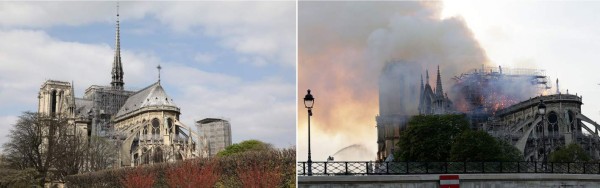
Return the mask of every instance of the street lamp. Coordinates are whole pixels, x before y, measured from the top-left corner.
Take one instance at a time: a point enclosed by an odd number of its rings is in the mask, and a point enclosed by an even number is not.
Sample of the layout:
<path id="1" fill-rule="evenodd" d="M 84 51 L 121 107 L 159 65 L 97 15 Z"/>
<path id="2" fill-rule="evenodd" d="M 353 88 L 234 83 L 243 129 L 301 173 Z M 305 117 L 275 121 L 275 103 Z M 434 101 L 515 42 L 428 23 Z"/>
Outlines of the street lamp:
<path id="1" fill-rule="evenodd" d="M 542 135 L 543 153 L 543 162 L 546 162 L 546 153 L 545 140 L 545 136 L 544 131 L 545 133 L 545 129 L 544 124 L 545 126 L 544 118 L 546 111 L 546 106 L 543 101 L 544 100 L 540 100 L 540 102 L 538 106 L 538 113 L 541 117 L 542 125 Z"/>
<path id="2" fill-rule="evenodd" d="M 308 175 L 311 176 L 312 174 L 312 164 L 311 155 L 310 128 L 310 118 L 312 115 L 312 110 L 314 103 L 314 98 L 311 94 L 311 90 L 309 89 L 308 88 L 307 93 L 304 98 L 304 104 L 306 109 L 307 107 L 308 111 L 308 162 L 307 160 L 308 166 Z"/>
<path id="3" fill-rule="evenodd" d="M 544 100 L 540 100 L 540 102 L 538 106 L 538 112 L 540 115 L 544 115 L 546 112 L 546 106 L 543 101 Z"/>

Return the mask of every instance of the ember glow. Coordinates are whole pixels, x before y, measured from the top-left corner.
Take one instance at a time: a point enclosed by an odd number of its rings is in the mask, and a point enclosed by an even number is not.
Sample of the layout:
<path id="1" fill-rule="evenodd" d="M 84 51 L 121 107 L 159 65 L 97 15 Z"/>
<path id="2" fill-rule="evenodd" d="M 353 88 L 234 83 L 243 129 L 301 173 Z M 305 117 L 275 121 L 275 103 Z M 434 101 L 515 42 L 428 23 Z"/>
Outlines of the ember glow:
<path id="1" fill-rule="evenodd" d="M 484 69 L 480 69 L 455 77 L 456 83 L 452 88 L 455 98 L 455 104 L 458 111 L 465 113 L 476 113 L 493 114 L 497 111 L 515 104 L 532 97 L 542 94 L 552 87 L 550 83 L 542 70 L 530 69 L 505 69 L 503 73 L 502 67 L 494 68 L 488 68 Z"/>

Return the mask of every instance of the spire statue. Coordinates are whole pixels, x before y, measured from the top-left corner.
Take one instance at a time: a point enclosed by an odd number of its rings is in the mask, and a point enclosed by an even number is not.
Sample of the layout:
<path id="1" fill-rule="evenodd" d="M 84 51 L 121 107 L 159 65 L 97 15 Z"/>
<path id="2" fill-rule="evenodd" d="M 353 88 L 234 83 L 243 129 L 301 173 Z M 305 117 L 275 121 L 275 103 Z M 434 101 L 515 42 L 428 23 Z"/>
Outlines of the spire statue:
<path id="1" fill-rule="evenodd" d="M 71 118 L 74 118 L 75 116 L 75 110 L 76 106 L 75 101 L 74 82 L 73 80 L 71 83 L 70 96 L 69 107 L 69 111 Z"/>
<path id="2" fill-rule="evenodd" d="M 560 94 L 559 81 L 558 77 L 556 80 L 556 93 L 559 94 Z"/>

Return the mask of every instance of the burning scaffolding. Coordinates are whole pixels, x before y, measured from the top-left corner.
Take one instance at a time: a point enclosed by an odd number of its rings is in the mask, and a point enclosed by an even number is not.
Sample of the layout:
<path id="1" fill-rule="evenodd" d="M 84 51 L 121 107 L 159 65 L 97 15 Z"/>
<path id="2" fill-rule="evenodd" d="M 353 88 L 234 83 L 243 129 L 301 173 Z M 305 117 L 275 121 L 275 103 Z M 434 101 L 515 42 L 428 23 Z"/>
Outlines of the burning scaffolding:
<path id="1" fill-rule="evenodd" d="M 471 72 L 462 74 L 453 78 L 456 82 L 452 89 L 455 97 L 454 99 L 457 110 L 469 114 L 482 114 L 493 115 L 497 111 L 506 107 L 510 106 L 534 96 L 541 94 L 552 87 L 544 70 L 532 69 L 510 69 L 499 67 L 483 67 L 480 69 L 476 69 Z"/>

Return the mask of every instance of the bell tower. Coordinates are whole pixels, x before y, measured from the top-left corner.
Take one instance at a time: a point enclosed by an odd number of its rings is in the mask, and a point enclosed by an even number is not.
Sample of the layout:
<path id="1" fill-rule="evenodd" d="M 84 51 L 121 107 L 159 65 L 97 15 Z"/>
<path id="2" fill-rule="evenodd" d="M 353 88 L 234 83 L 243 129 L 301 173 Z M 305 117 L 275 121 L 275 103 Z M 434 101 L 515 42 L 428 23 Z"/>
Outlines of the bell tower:
<path id="1" fill-rule="evenodd" d="M 75 105 L 73 89 L 71 83 L 67 82 L 51 80 L 47 80 L 41 87 L 39 92 L 38 99 L 39 99 L 38 106 L 38 112 L 45 115 L 54 116 L 58 114 L 66 115 L 70 117 L 74 114 L 74 110 L 72 109 Z"/>

